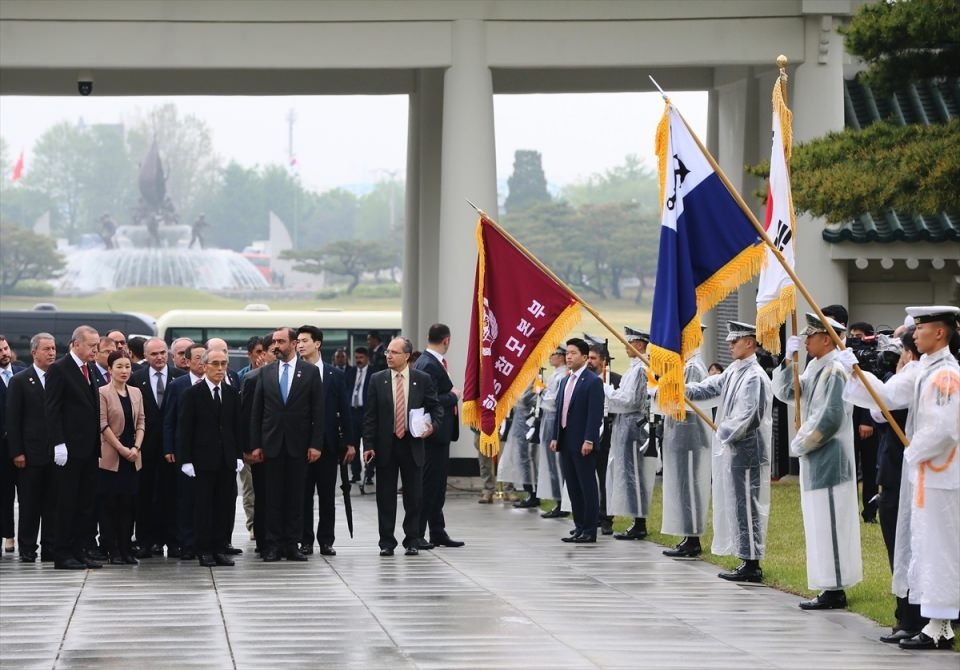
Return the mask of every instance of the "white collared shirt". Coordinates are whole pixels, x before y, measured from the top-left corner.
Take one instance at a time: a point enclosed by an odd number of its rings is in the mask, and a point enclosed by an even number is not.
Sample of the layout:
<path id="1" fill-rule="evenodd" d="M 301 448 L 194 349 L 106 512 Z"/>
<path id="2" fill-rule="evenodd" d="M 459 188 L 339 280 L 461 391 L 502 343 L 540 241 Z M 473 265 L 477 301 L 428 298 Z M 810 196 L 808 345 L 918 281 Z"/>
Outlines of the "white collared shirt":
<path id="1" fill-rule="evenodd" d="M 213 383 L 208 379 L 204 377 L 204 381 L 205 381 L 211 395 L 215 400 L 216 398 L 214 393 L 214 389 L 218 388 L 220 386 Z M 220 394 L 222 400 L 222 390 Z"/>
<path id="2" fill-rule="evenodd" d="M 295 355 L 291 360 L 286 362 L 282 361 L 278 361 L 278 381 L 282 380 L 283 377 L 284 365 L 290 366 L 289 367 L 287 382 L 287 387 L 284 391 L 288 397 L 292 385 L 297 358 Z"/>
<path id="3" fill-rule="evenodd" d="M 38 368 L 34 363 L 33 367 L 37 376 L 41 384 L 41 386 L 45 388 L 45 382 L 46 372 Z"/>

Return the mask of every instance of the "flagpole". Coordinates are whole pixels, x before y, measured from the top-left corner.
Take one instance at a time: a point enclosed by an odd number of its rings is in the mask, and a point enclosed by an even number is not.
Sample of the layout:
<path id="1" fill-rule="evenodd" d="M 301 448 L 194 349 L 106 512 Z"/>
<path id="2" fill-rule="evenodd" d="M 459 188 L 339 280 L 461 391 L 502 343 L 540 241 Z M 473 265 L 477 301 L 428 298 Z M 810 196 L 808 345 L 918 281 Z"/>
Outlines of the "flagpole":
<path id="1" fill-rule="evenodd" d="M 634 352 L 643 362 L 649 366 L 649 359 L 635 347 L 627 341 L 623 335 L 603 318 L 598 312 L 571 289 L 560 278 L 541 262 L 505 230 L 489 217 L 486 213 L 468 200 L 466 201 L 496 229 L 504 238 L 555 282 L 562 287 L 585 309 L 605 327 L 627 348 Z M 686 404 L 709 426 L 716 432 L 716 425 L 703 411 L 689 400 L 685 398 Z"/>
<path id="2" fill-rule="evenodd" d="M 795 411 L 794 425 L 796 430 L 800 430 L 801 424 L 799 355 L 796 350 L 792 355 L 793 365 L 794 397 Z M 776 59 L 779 69 L 778 84 L 785 107 L 788 103 L 787 84 L 787 75 L 785 70 L 788 60 L 786 56 L 782 54 Z M 793 205 L 791 198 L 790 207 L 790 222 L 794 245 L 795 254 L 797 236 L 795 228 Z M 799 335 L 796 305 L 791 312 L 791 326 L 794 336 Z M 785 143 L 784 146 L 784 156 L 788 182 L 790 182 L 790 167 Z"/>
<path id="3" fill-rule="evenodd" d="M 735 189 L 713 157 L 690 127 L 683 115 L 677 109 L 677 114 L 687 128 L 691 136 L 722 182 L 756 230 L 761 239 L 771 251 L 821 321 L 836 346 L 841 350 L 846 350 L 845 346 L 817 304 L 793 269 L 770 239 L 763 227 Z M 891 428 L 905 447 L 909 447 L 909 441 L 883 401 L 861 371 L 859 365 L 854 365 L 852 370 L 880 409 Z"/>

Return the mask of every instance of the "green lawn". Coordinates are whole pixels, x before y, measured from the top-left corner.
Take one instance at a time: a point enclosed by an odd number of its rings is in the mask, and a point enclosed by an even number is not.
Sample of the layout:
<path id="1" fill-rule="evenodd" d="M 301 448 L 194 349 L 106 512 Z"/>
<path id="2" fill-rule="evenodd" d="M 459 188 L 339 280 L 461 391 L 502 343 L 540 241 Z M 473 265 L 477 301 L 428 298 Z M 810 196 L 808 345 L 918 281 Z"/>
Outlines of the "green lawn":
<path id="1" fill-rule="evenodd" d="M 795 481 L 773 482 L 771 489 L 771 512 L 768 530 L 766 557 L 761 564 L 764 574 L 764 583 L 775 588 L 807 598 L 816 594 L 807 589 L 805 562 L 803 525 L 801 512 L 799 483 Z M 861 523 L 861 539 L 864 580 L 846 591 L 850 610 L 870 618 L 885 626 L 891 626 L 894 622 L 895 597 L 890 593 L 891 575 L 879 525 Z M 662 545 L 674 546 L 680 538 L 660 534 L 662 503 L 661 487 L 655 489 L 653 508 L 648 520 L 648 528 L 651 532 L 647 539 Z M 732 557 L 718 557 L 708 553 L 712 537 L 712 525 L 708 518 L 708 529 L 702 541 L 705 551 L 700 558 L 725 568 L 733 568 L 740 562 Z M 618 532 L 626 529 L 633 520 L 626 517 L 616 517 L 614 529 Z"/>

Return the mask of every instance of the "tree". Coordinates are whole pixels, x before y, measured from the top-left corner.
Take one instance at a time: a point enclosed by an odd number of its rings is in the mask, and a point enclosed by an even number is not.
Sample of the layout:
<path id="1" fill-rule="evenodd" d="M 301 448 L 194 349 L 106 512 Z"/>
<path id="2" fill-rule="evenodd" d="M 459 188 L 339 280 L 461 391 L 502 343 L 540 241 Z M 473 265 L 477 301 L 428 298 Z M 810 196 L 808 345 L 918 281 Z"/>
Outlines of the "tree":
<path id="1" fill-rule="evenodd" d="M 205 121 L 192 114 L 181 116 L 176 104 L 168 103 L 149 110 L 146 115 L 134 121 L 127 135 L 127 140 L 130 152 L 138 164 L 145 157 L 152 142 L 156 138 L 167 179 L 166 190 L 183 221 L 191 221 L 199 212 L 196 206 L 203 194 L 213 190 L 219 174 L 220 159 L 214 152 L 211 131 Z"/>
<path id="2" fill-rule="evenodd" d="M 52 127 L 41 136 L 34 149 L 34 165 L 22 180 L 26 187 L 46 193 L 55 204 L 53 226 L 62 229 L 70 241 L 76 241 L 81 221 L 89 216 L 83 195 L 87 180 L 86 175 L 87 160 L 93 151 L 93 144 L 88 133 L 81 127 L 62 122 Z"/>
<path id="3" fill-rule="evenodd" d="M 624 163 L 604 172 L 592 175 L 585 181 L 565 186 L 563 190 L 563 197 L 572 205 L 578 207 L 588 204 L 630 203 L 639 206 L 654 206 L 659 197 L 659 187 L 656 173 L 643 165 L 636 154 L 629 154 L 624 159 Z"/>
<path id="4" fill-rule="evenodd" d="M 509 212 L 519 211 L 536 203 L 550 202 L 551 198 L 547 190 L 540 152 L 531 150 L 516 150 L 513 172 L 508 181 L 508 195 L 505 202 L 505 209 Z"/>
<path id="5" fill-rule="evenodd" d="M 960 76 L 960 3 L 955 0 L 903 0 L 872 3 L 862 6 L 850 24 L 839 31 L 844 34 L 846 49 L 869 64 L 865 81 L 887 95 L 906 82 L 940 78 L 955 78 Z"/>
<path id="6" fill-rule="evenodd" d="M 0 237 L 3 241 L 0 247 L 0 292 L 6 293 L 12 291 L 20 281 L 35 279 L 50 279 L 59 276 L 65 266 L 65 259 L 56 249 L 54 241 L 49 238 L 12 224 L 4 222 L 0 224 Z"/>
<path id="7" fill-rule="evenodd" d="M 847 221 L 868 212 L 878 212 L 891 207 L 906 215 L 929 214 L 960 210 L 960 196 L 955 185 L 960 182 L 960 122 L 955 118 L 948 123 L 928 126 L 899 124 L 894 120 L 877 122 L 859 131 L 849 129 L 819 138 L 794 148 L 791 170 L 794 204 L 799 211 L 807 211 L 834 223 Z M 960 68 L 960 4 L 955 0 L 905 0 L 864 4 L 845 29 L 846 49 L 870 65 L 860 77 L 887 92 L 930 78 L 946 92 L 955 89 Z M 747 170 L 765 178 L 769 169 L 765 163 Z"/>
<path id="8" fill-rule="evenodd" d="M 351 281 L 345 291 L 350 295 L 359 284 L 364 273 L 378 271 L 392 266 L 395 261 L 395 254 L 384 244 L 378 241 L 346 240 L 337 240 L 315 250 L 287 250 L 281 253 L 281 258 L 295 260 L 294 270 L 318 274 L 323 272 L 350 277 Z"/>

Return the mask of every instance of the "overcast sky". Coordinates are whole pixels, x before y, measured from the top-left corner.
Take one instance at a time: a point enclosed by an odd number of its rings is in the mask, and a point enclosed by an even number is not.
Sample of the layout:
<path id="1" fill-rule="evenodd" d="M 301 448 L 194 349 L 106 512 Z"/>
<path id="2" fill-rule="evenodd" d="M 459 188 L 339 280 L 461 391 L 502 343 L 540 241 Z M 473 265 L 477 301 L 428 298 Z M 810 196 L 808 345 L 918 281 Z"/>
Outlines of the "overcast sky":
<path id="1" fill-rule="evenodd" d="M 294 145 L 301 177 L 306 187 L 321 191 L 335 187 L 372 183 L 393 173 L 402 178 L 405 166 L 407 99 L 403 96 L 191 97 L 0 97 L 0 134 L 8 145 L 8 160 L 15 161 L 21 150 L 25 151 L 25 173 L 30 171 L 32 146 L 46 129 L 61 121 L 93 123 L 128 123 L 150 108 L 174 100 L 183 114 L 194 114 L 205 120 L 211 127 L 215 149 L 224 161 L 235 160 L 246 166 L 288 162 L 288 111 L 295 110 Z M 495 95 L 495 120 L 498 179 L 503 181 L 511 174 L 514 152 L 518 149 L 540 150 L 548 183 L 554 186 L 574 182 L 622 163 L 626 154 L 635 153 L 655 168 L 652 158 L 655 127 L 664 106 L 658 94 L 614 93 L 607 94 Z M 705 92 L 674 94 L 673 99 L 700 137 L 705 140 L 707 97 Z"/>

